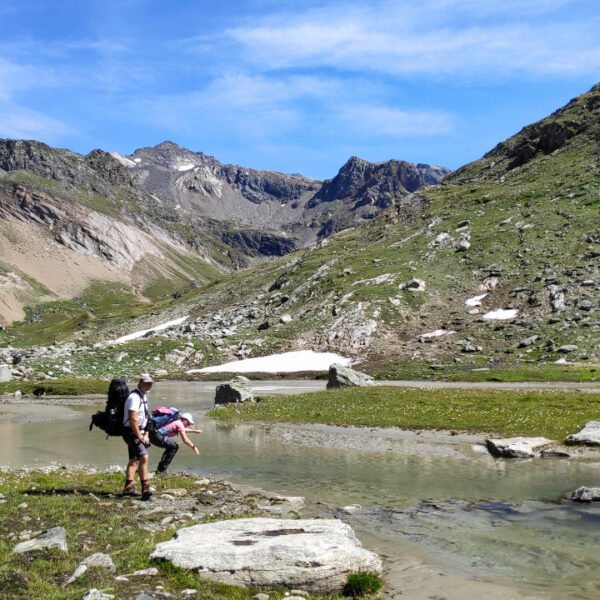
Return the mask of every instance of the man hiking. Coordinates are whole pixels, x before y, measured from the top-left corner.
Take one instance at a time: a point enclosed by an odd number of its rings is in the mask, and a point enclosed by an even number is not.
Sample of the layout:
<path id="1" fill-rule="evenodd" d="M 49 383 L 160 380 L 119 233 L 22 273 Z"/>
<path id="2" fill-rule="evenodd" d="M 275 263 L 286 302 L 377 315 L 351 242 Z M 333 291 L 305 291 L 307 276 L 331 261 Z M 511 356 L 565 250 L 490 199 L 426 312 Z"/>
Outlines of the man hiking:
<path id="1" fill-rule="evenodd" d="M 179 448 L 178 444 L 172 439 L 179 434 L 184 444 L 190 447 L 196 455 L 200 455 L 198 449 L 189 439 L 186 434 L 189 433 L 202 433 L 202 430 L 190 429 L 189 426 L 194 424 L 193 418 L 190 413 L 183 413 L 180 418 L 173 421 L 155 430 L 150 433 L 150 440 L 154 445 L 165 449 L 156 470 L 156 474 L 165 473 L 176 454 Z"/>
<path id="2" fill-rule="evenodd" d="M 123 496 L 139 496 L 135 489 L 134 474 L 138 472 L 141 484 L 141 500 L 149 500 L 152 494 L 148 482 L 148 457 L 147 448 L 150 444 L 148 431 L 149 415 L 147 400 L 147 393 L 152 387 L 153 381 L 149 374 L 143 374 L 140 378 L 137 387 L 128 397 L 125 403 L 123 422 L 124 427 L 122 436 L 128 447 L 129 460 L 125 472 L 125 485 L 123 491 Z"/>

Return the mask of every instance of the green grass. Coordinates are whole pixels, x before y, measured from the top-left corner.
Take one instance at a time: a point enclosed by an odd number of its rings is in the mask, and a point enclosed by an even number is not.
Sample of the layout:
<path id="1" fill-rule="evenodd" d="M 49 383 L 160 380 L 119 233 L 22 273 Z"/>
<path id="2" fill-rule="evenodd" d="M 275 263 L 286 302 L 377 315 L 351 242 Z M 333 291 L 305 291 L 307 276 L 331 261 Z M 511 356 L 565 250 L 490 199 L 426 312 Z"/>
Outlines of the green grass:
<path id="1" fill-rule="evenodd" d="M 471 390 L 442 389 L 430 390 L 379 386 L 371 388 L 349 388 L 298 395 L 262 398 L 260 402 L 226 406 L 212 410 L 209 414 L 217 418 L 299 423 L 320 423 L 345 426 L 394 427 L 415 430 L 425 429 L 482 432 L 506 436 L 522 435 L 541 436 L 560 441 L 567 435 L 580 429 L 587 421 L 597 419 L 600 411 L 600 395 L 574 392 Z"/>
<path id="2" fill-rule="evenodd" d="M 210 582 L 191 571 L 175 567 L 168 562 L 151 560 L 149 556 L 157 543 L 170 539 L 175 530 L 159 524 L 168 512 L 147 513 L 143 504 L 136 500 L 119 498 L 118 494 L 123 483 L 121 474 L 91 474 L 84 471 L 57 470 L 47 473 L 38 470 L 24 471 L 0 471 L 0 490 L 6 501 L 0 509 L 0 600 L 29 600 L 33 598 L 48 600 L 79 600 L 92 586 L 122 598 L 133 598 L 143 590 L 150 594 L 155 586 L 162 585 L 165 591 L 176 597 L 186 588 L 198 589 L 196 598 L 202 600 L 249 600 L 258 590 L 241 588 Z M 11 554 L 18 541 L 17 536 L 26 529 L 35 532 L 58 526 L 65 527 L 68 547 L 68 554 L 57 550 Z M 133 578 L 128 582 L 116 582 L 113 574 L 99 568 L 90 568 L 80 579 L 66 587 L 62 586 L 83 559 L 97 552 L 110 554 L 120 576 L 135 570 L 155 566 L 159 572 L 152 580 Z M 200 498 L 207 488 L 199 488 L 194 477 L 171 475 L 153 481 L 158 494 L 168 489 L 181 488 L 187 490 L 187 498 L 197 498 L 199 509 L 185 525 L 212 521 L 216 518 L 207 514 Z M 256 501 L 249 497 L 242 498 L 223 484 L 212 482 L 209 486 L 214 498 L 224 494 L 243 510 L 235 517 L 256 516 L 262 514 L 256 508 Z M 284 598 L 284 590 L 268 591 L 273 600 Z M 218 518 L 232 518 L 225 514 Z M 18 508 L 24 502 L 27 508 Z"/>
<path id="3" fill-rule="evenodd" d="M 343 592 L 345 596 L 361 597 L 374 594 L 380 590 L 383 584 L 380 577 L 375 573 L 361 571 L 359 572 L 348 575 L 347 582 L 344 588 Z"/>
<path id="4" fill-rule="evenodd" d="M 453 364 L 431 365 L 427 363 L 410 363 L 385 367 L 374 367 L 373 372 L 377 379 L 400 380 L 429 380 L 459 382 L 592 382 L 600 380 L 600 366 L 543 364 L 533 363 L 507 364 L 499 364 L 489 363 L 484 359 L 473 358 L 471 364 L 461 365 Z"/>

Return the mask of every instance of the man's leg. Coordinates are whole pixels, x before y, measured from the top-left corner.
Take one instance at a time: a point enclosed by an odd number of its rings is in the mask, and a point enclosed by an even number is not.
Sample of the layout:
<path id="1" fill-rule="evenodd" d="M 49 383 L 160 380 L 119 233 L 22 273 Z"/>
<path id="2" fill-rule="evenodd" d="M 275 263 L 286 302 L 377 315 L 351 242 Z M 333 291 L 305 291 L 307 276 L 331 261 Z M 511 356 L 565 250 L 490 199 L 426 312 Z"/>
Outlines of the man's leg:
<path id="1" fill-rule="evenodd" d="M 146 453 L 144 456 L 140 457 L 138 471 L 141 483 L 142 492 L 141 501 L 149 500 L 152 495 L 148 481 L 148 456 Z"/>
<path id="2" fill-rule="evenodd" d="M 126 478 L 123 491 L 123 495 L 128 496 L 140 496 L 135 490 L 135 486 L 134 477 L 135 473 L 138 468 L 138 459 L 132 458 L 128 462 L 125 473 L 125 478 Z"/>
<path id="3" fill-rule="evenodd" d="M 138 460 L 136 459 L 130 459 L 128 462 L 126 469 L 125 475 L 127 480 L 133 480 L 135 473 L 138 469 Z"/>
<path id="4" fill-rule="evenodd" d="M 145 480 L 147 485 L 147 471 L 148 455 L 143 443 L 135 436 L 131 430 L 126 429 L 123 434 L 123 438 L 128 447 L 128 454 L 129 460 L 125 472 L 126 479 L 124 488 L 123 495 L 128 496 L 138 496 L 135 490 L 134 476 L 137 470 L 140 475 L 143 489 Z M 145 477 L 142 477 L 142 463 L 145 463 Z"/>

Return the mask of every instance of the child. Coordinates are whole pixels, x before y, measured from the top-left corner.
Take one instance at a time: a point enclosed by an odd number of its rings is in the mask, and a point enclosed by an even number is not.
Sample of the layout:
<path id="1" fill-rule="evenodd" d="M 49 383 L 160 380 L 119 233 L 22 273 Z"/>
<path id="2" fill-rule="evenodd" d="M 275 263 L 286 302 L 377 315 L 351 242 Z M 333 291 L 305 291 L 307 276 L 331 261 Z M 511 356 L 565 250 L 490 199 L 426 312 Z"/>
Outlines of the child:
<path id="1" fill-rule="evenodd" d="M 198 449 L 189 439 L 186 434 L 189 433 L 202 433 L 202 430 L 189 429 L 189 426 L 195 424 L 190 413 L 183 413 L 180 418 L 150 433 L 150 441 L 154 445 L 165 449 L 155 473 L 165 473 L 176 454 L 179 447 L 177 443 L 172 439 L 179 434 L 184 444 L 192 448 L 196 455 L 200 455 Z"/>

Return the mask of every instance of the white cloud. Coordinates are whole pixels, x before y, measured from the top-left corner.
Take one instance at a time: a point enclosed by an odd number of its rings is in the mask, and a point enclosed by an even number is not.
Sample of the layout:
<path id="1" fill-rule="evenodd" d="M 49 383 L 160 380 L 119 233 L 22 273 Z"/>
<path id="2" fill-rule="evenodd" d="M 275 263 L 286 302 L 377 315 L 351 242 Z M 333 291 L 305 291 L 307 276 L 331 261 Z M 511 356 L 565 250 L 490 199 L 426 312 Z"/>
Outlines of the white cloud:
<path id="1" fill-rule="evenodd" d="M 372 136 L 401 137 L 441 135 L 450 133 L 454 128 L 454 117 L 448 113 L 441 111 L 418 111 L 402 110 L 385 106 L 363 105 L 347 105 L 340 108 L 338 114 L 354 131 Z"/>
<path id="2" fill-rule="evenodd" d="M 417 5 L 382 2 L 372 4 L 367 8 L 350 5 L 342 11 L 334 5 L 307 13 L 286 13 L 270 17 L 259 24 L 229 29 L 225 34 L 241 46 L 241 54 L 257 68 L 267 69 L 325 67 L 349 71 L 367 70 L 395 74 L 425 73 L 434 76 L 446 75 L 461 76 L 483 75 L 496 77 L 518 74 L 534 75 L 587 74 L 597 72 L 600 67 L 600 49 L 596 43 L 600 15 L 593 13 L 588 19 L 585 12 L 574 13 L 577 19 L 556 18 L 555 11 L 569 3 L 565 0 L 539 0 L 529 3 L 520 3 L 513 0 L 503 3 L 445 0 L 425 0 Z"/>

